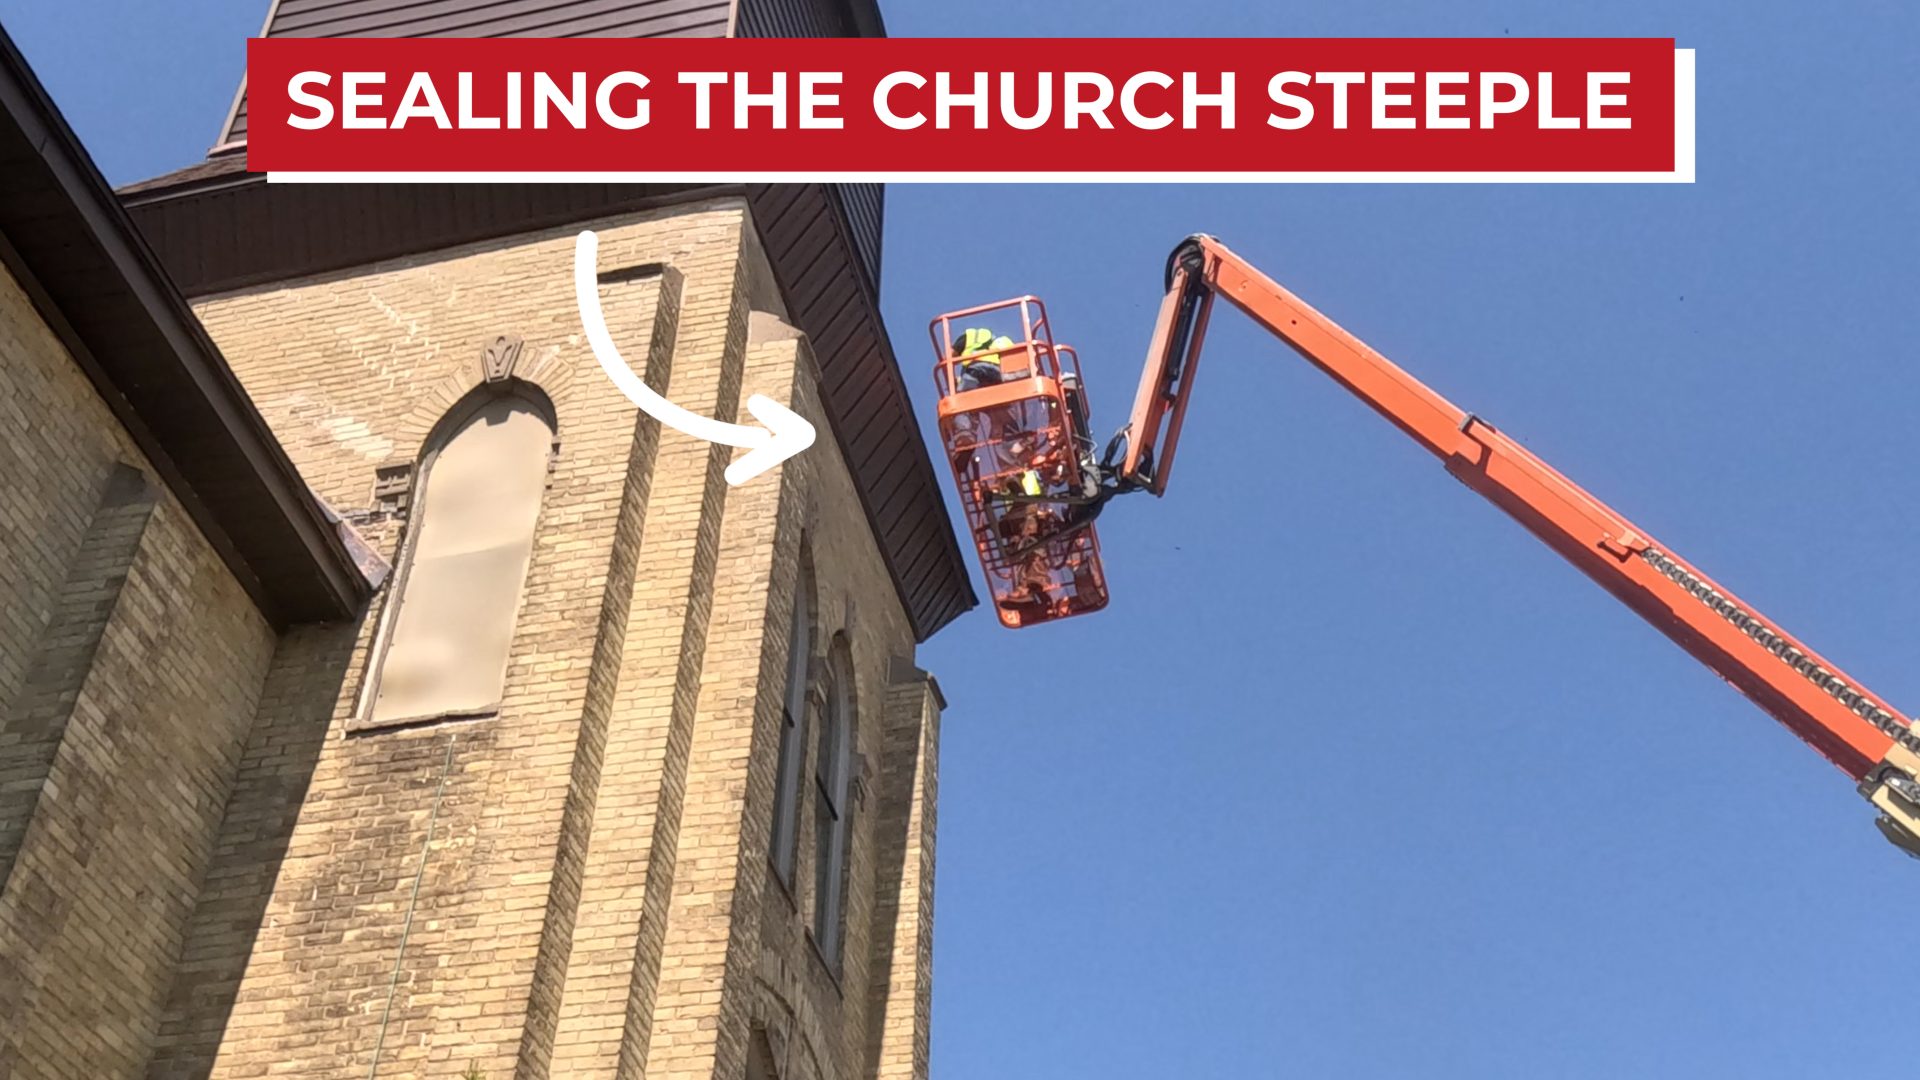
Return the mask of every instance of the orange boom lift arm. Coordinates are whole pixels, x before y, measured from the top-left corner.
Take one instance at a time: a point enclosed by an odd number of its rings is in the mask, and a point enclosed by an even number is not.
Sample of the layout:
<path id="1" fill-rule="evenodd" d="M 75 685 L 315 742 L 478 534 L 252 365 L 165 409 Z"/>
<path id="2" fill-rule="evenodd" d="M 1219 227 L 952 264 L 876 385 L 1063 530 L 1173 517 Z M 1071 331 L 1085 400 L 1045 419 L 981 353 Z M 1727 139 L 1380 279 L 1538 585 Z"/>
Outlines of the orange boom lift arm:
<path id="1" fill-rule="evenodd" d="M 1130 421 L 1111 456 L 1111 488 L 1164 494 L 1213 303 L 1219 297 L 1239 308 L 1437 457 L 1454 477 L 1489 500 L 1857 781 L 1860 792 L 1880 810 L 1880 831 L 1909 854 L 1920 857 L 1920 743 L 1910 721 L 1834 665 L 1490 424 L 1452 404 L 1211 237 L 1200 235 L 1181 243 L 1169 260 L 1167 286 Z"/>

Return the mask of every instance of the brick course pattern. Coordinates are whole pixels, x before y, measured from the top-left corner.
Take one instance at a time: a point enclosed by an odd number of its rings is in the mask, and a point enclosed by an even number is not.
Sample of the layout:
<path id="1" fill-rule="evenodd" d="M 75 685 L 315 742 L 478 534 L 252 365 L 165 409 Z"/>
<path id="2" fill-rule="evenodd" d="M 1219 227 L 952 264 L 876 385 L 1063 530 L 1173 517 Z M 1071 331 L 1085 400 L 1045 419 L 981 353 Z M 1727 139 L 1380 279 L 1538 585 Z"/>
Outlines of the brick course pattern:
<path id="1" fill-rule="evenodd" d="M 823 426 L 816 447 L 755 482 L 731 489 L 720 474 L 734 452 L 662 428 L 612 388 L 581 338 L 571 290 L 572 227 L 200 300 L 196 310 L 309 484 L 390 559 L 404 538 L 405 508 L 374 485 L 419 460 L 437 421 L 469 393 L 484 393 L 483 350 L 503 334 L 524 341 L 513 373 L 553 401 L 558 438 L 498 714 L 396 728 L 365 725 L 366 665 L 392 597 L 384 592 L 356 625 L 294 627 L 275 640 L 162 491 L 121 584 L 113 568 L 131 515 L 106 487 L 127 449 L 97 400 L 22 403 L 11 386 L 0 408 L 68 417 L 99 446 L 32 465 L 34 482 L 0 505 L 0 525 L 33 539 L 35 577 L 1 582 L 0 702 L 75 717 L 56 738 L 44 719 L 23 724 L 0 769 L 78 755 L 81 709 L 58 704 L 94 685 L 168 711 L 150 737 L 176 739 L 200 769 L 190 809 L 143 836 L 167 917 L 144 953 L 105 947 L 59 954 L 26 937 L 32 896 L 0 931 L 0 961 L 33 968 L 40 987 L 124 986 L 118 1042 L 54 1060 L 70 1029 L 29 1027 L 15 1076 L 324 1076 L 741 1078 L 755 1054 L 783 1078 L 925 1077 L 938 691 L 912 663 L 913 636 L 821 407 L 817 368 L 806 340 L 791 329 L 743 202 L 722 200 L 599 222 L 603 299 L 612 335 L 645 380 L 687 408 L 734 421 L 752 392 L 785 401 Z M 816 570 L 816 674 L 836 640 L 853 660 L 856 764 L 842 956 L 830 962 L 812 944 L 812 843 L 803 841 L 792 889 L 774 879 L 767 853 L 793 594 L 802 557 Z M 2 780 L 0 806 L 25 836 L 5 904 L 41 833 L 60 834 L 44 793 L 33 806 Z M 174 627 L 162 666 L 118 661 L 116 620 L 136 631 L 164 618 Z M 56 372 L 68 398 L 92 392 L 77 371 Z M 91 601 L 117 587 L 104 634 Z M 800 837 L 811 837 L 812 800 L 804 798 Z M 48 1018 L 98 1020 L 40 1005 Z"/>
<path id="2" fill-rule="evenodd" d="M 273 631 L 171 493 L 151 487 L 151 469 L 11 276 L 0 270 L 0 418 L 11 434 L 0 442 L 0 550 L 7 552 L 0 587 L 0 947 L 0 1077 L 138 1077 L 146 1066 L 196 904 L 213 868 L 214 841 L 276 646 Z"/>

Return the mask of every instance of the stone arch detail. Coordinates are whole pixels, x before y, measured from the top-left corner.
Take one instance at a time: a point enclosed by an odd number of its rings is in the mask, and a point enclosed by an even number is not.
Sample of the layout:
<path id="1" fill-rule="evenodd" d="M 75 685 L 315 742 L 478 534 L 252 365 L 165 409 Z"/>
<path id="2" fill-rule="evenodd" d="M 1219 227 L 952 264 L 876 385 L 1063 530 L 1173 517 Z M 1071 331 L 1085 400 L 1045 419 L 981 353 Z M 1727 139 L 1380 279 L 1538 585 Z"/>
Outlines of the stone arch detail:
<path id="1" fill-rule="evenodd" d="M 537 344 L 511 334 L 501 334 L 477 348 L 473 357 L 426 389 L 399 424 L 395 437 L 396 446 L 410 460 L 419 460 L 429 436 L 442 419 L 474 390 L 485 385 L 511 380 L 531 384 L 545 395 L 552 408 L 556 434 L 564 430 L 568 406 L 575 381 L 573 350 L 561 343 Z"/>

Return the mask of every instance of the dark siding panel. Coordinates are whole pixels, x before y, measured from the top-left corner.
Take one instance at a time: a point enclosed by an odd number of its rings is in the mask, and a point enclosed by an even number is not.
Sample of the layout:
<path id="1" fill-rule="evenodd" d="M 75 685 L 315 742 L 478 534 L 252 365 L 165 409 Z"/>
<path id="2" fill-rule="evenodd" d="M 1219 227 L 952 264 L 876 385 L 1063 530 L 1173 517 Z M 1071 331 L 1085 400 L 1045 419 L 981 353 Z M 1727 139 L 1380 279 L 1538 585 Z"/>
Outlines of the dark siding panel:
<path id="1" fill-rule="evenodd" d="M 905 559 L 910 577 L 918 583 L 913 594 L 909 598 L 909 603 L 916 607 L 935 608 L 941 603 L 935 579 L 926 573 L 926 569 L 939 559 L 941 546 L 936 535 L 931 531 Z"/>
<path id="2" fill-rule="evenodd" d="M 840 37 L 857 36 L 857 31 L 844 4 L 835 0 L 741 0 L 737 35 L 743 37 Z"/>
<path id="3" fill-rule="evenodd" d="M 896 548 L 905 546 L 905 538 L 913 537 L 924 531 L 951 535 L 944 520 L 936 521 L 930 518 L 919 518 L 911 521 L 902 512 L 908 509 L 916 497 L 916 476 L 908 450 L 903 449 L 901 453 L 887 460 L 874 483 L 879 486 L 892 485 L 886 500 L 877 504 L 879 512 L 884 515 L 892 514 L 886 520 L 898 523 L 899 530 L 892 539 Z"/>
<path id="4" fill-rule="evenodd" d="M 857 269 L 864 274 L 870 291 L 877 296 L 879 281 L 878 277 L 880 236 L 879 201 L 880 184 L 852 185 L 828 185 L 831 195 L 829 200 L 834 209 L 833 216 L 838 219 L 840 228 L 844 230 L 857 261 Z M 865 221 L 866 234 L 861 233 L 861 222 L 850 214 L 847 196 L 849 189 L 868 189 L 871 193 L 871 204 L 863 203 L 861 212 L 871 214 Z"/>
<path id="5" fill-rule="evenodd" d="M 918 476 L 914 460 L 919 450 L 918 446 L 904 445 L 896 452 L 880 459 L 868 469 L 876 486 L 884 486 L 898 474 L 898 482 L 885 503 L 877 504 L 876 509 L 883 514 L 891 513 L 896 516 L 887 519 L 897 531 L 893 538 L 910 535 L 923 527 L 945 529 L 946 523 L 943 518 L 936 524 L 929 519 L 915 519 L 910 515 L 901 514 L 917 497 Z"/>
<path id="6" fill-rule="evenodd" d="M 790 201 L 783 209 L 772 211 L 767 225 L 762 231 L 771 258 L 776 251 L 785 265 L 805 234 L 827 219 L 828 213 L 819 200 Z M 756 219 L 760 213 L 758 209 L 762 204 L 756 199 Z"/>
<path id="7" fill-rule="evenodd" d="M 873 502 L 876 507 L 885 507 L 894 503 L 895 499 L 902 491 L 903 483 L 907 478 L 907 474 L 896 469 L 892 474 L 882 475 L 876 481 L 870 493 Z"/>
<path id="8" fill-rule="evenodd" d="M 837 352 L 846 346 L 861 320 L 861 305 L 857 303 L 857 294 L 850 291 L 842 302 L 839 311 L 821 315 L 823 329 L 812 339 L 817 351 Z"/>
<path id="9" fill-rule="evenodd" d="M 649 25 L 666 18 L 725 25 L 729 5 L 723 0 L 496 0 L 490 3 L 467 0 L 352 0 L 335 4 L 283 0 L 269 31 L 274 36 L 313 37 L 384 36 L 509 36 L 548 26 L 572 23 L 603 25 L 616 24 L 631 28 L 630 36 L 653 36 Z"/>
<path id="10" fill-rule="evenodd" d="M 845 0 L 740 0 L 736 35 L 743 37 L 783 38 L 860 36 L 859 28 Z M 881 265 L 881 243 L 884 191 L 881 184 L 835 184 L 836 201 L 847 223 L 857 257 L 877 296 Z"/>
<path id="11" fill-rule="evenodd" d="M 851 415 L 872 415 L 883 411 L 896 399 L 884 378 L 886 372 L 871 363 L 860 363 L 861 373 L 843 384 L 844 391 L 835 395 L 836 404 L 840 410 Z M 864 473 L 876 465 L 876 455 L 897 442 L 904 442 L 907 433 L 898 428 L 888 429 L 869 427 L 861 429 L 853 447 L 855 456 L 850 463 L 856 471 Z"/>
<path id="12" fill-rule="evenodd" d="M 729 4 L 726 0 L 491 0 L 282 0 L 268 29 L 269 36 L 326 37 L 509 36 L 535 28 L 567 24 L 621 25 L 630 28 L 627 36 L 654 36 L 662 19 L 682 20 L 690 24 L 726 24 Z"/>
<path id="13" fill-rule="evenodd" d="M 884 199 L 884 186 L 877 183 L 857 183 L 836 185 L 855 245 L 870 280 L 878 283 L 881 279 L 881 264 Z"/>
<path id="14" fill-rule="evenodd" d="M 819 311 L 822 303 L 831 303 L 840 296 L 859 293 L 859 284 L 855 277 L 856 271 L 846 264 L 845 253 L 838 242 L 838 227 L 833 214 L 822 214 L 802 238 L 802 257 L 795 260 L 796 275 L 791 286 L 794 301 L 812 314 Z"/>
<path id="15" fill-rule="evenodd" d="M 727 35 L 730 0 L 442 0 L 282 0 L 267 31 L 269 36 L 304 37 L 538 36 L 543 37 L 718 37 Z M 247 130 L 247 107 L 244 95 L 223 141 L 245 140 Z"/>
<path id="16" fill-rule="evenodd" d="M 900 428 L 893 428 L 885 430 L 876 429 L 876 435 L 871 446 L 867 447 L 865 456 L 860 466 L 860 473 L 875 482 L 876 488 L 885 486 L 879 482 L 900 462 L 907 459 L 919 448 L 914 439 L 914 433 Z"/>
<path id="17" fill-rule="evenodd" d="M 785 219 L 798 201 L 801 185 L 755 185 L 748 191 L 757 213 L 768 218 L 762 225 L 763 233 Z"/>
<path id="18" fill-rule="evenodd" d="M 843 358 L 840 366 L 827 374 L 828 393 L 835 400 L 856 407 L 872 390 L 886 381 L 889 374 L 885 366 L 890 362 L 867 342 L 855 341 L 840 353 Z"/>
<path id="19" fill-rule="evenodd" d="M 266 185 L 256 180 L 235 186 L 175 198 L 136 196 L 128 205 L 135 220 L 183 292 L 198 295 L 359 265 L 397 256 L 567 224 L 597 216 L 665 205 L 719 191 L 683 185 Z"/>
<path id="20" fill-rule="evenodd" d="M 952 534 L 945 527 L 937 530 L 928 524 L 922 533 L 910 538 L 903 545 L 902 565 L 908 567 L 908 580 L 912 583 L 906 597 L 911 610 L 932 612 L 945 599 L 940 594 L 946 590 L 937 575 L 931 572 L 943 558 L 943 553 L 951 546 Z"/>

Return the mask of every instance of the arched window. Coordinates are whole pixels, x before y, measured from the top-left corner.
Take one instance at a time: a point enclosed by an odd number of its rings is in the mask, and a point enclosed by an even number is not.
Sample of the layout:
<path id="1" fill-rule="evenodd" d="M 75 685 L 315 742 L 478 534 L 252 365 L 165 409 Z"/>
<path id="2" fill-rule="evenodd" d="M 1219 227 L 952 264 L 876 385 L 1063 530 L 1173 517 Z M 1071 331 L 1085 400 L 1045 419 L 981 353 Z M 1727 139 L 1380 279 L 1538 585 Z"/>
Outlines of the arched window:
<path id="1" fill-rule="evenodd" d="M 813 935 L 820 950 L 837 969 L 841 953 L 846 877 L 845 871 L 850 823 L 850 796 L 854 733 L 854 689 L 849 651 L 843 641 L 836 644 L 828 665 L 824 710 L 815 769 L 816 804 L 815 817 L 816 845 Z"/>
<path id="2" fill-rule="evenodd" d="M 797 850 L 801 784 L 806 746 L 808 687 L 813 628 L 813 577 L 802 542 L 802 557 L 792 605 L 786 687 L 778 752 L 773 822 L 770 839 L 770 858 L 782 883 L 792 889 Z"/>
<path id="3" fill-rule="evenodd" d="M 508 383 L 487 387 L 455 407 L 442 422 L 421 463 L 412 518 L 388 605 L 365 718 L 380 724 L 484 714 L 496 710 L 501 700 L 514 626 L 530 558 L 554 437 L 550 406 L 525 384 Z"/>

